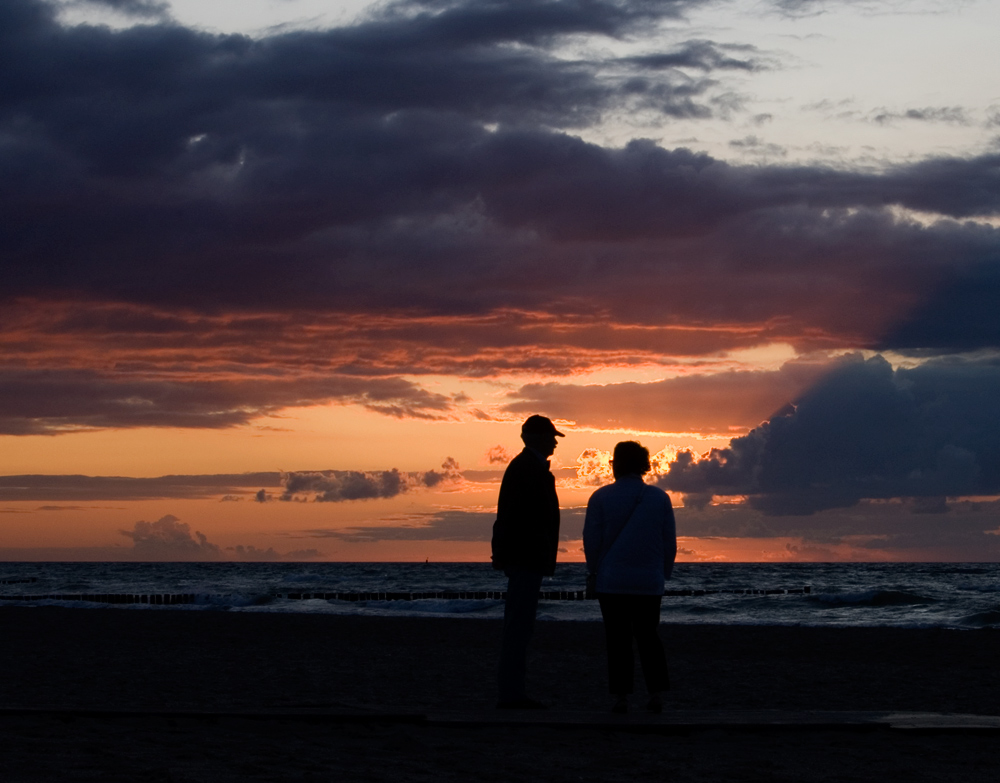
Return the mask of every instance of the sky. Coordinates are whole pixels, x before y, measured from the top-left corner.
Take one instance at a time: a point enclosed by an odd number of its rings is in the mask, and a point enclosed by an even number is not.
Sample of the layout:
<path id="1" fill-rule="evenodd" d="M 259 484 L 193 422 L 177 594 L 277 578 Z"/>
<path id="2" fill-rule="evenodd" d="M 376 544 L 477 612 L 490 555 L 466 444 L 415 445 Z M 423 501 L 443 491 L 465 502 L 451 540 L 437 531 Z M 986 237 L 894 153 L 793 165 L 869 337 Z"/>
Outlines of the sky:
<path id="1" fill-rule="evenodd" d="M 579 562 L 585 501 L 610 475 L 608 454 L 618 440 L 639 439 L 655 457 L 649 480 L 670 492 L 677 514 L 681 561 L 997 561 L 1000 553 L 1000 98 L 999 5 L 988 0 L 631 0 L 350 0 L 3 0 L 0 17 L 0 560 L 486 561 L 500 478 L 526 415 L 547 414 L 565 434 L 552 461 L 563 511 L 560 560 Z"/>

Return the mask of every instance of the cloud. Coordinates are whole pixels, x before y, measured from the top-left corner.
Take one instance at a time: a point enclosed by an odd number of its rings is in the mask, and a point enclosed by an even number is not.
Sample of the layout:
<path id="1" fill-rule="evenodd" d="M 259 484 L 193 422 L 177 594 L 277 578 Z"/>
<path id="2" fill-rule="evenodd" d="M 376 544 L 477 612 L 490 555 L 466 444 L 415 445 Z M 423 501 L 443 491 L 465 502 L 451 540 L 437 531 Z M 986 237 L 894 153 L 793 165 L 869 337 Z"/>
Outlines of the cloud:
<path id="1" fill-rule="evenodd" d="M 526 385 L 507 395 L 514 400 L 503 408 L 512 413 L 542 412 L 552 417 L 575 422 L 579 426 L 684 432 L 728 431 L 737 428 L 753 427 L 799 396 L 810 386 L 843 361 L 820 356 L 787 362 L 776 371 L 737 371 L 684 375 L 656 382 L 577 385 L 552 382 Z"/>
<path id="2" fill-rule="evenodd" d="M 24 300 L 0 310 L 0 344 L 15 370 L 11 382 L 22 378 L 26 368 L 35 368 L 36 380 L 53 384 L 36 390 L 55 394 L 69 371 L 69 384 L 103 381 L 102 393 L 128 399 L 131 390 L 116 385 L 126 381 L 134 387 L 149 379 L 151 388 L 170 389 L 170 385 L 205 384 L 219 375 L 230 382 L 223 389 L 235 398 L 252 391 L 247 405 L 260 405 L 262 395 L 274 395 L 274 404 L 307 404 L 318 395 L 370 405 L 374 409 L 387 398 L 415 409 L 447 405 L 449 401 L 433 396 L 421 400 L 421 391 L 386 375 L 457 374 L 481 377 L 501 372 L 566 373 L 600 363 L 630 363 L 661 360 L 664 353 L 688 357 L 731 347 L 749 347 L 763 340 L 781 339 L 782 333 L 771 328 L 749 330 L 739 327 L 681 324 L 651 330 L 648 326 L 594 320 L 592 313 L 504 311 L 461 315 L 384 314 L 377 317 L 335 311 L 201 314 L 144 308 L 134 305 Z M 95 364 L 128 372 L 128 379 L 94 369 Z M 115 417 L 127 425 L 128 409 Z"/>
<path id="3" fill-rule="evenodd" d="M 307 549 L 291 550 L 283 555 L 284 560 L 292 561 L 309 560 L 321 558 L 323 555 L 322 551 L 312 548 Z"/>
<path id="4" fill-rule="evenodd" d="M 147 19 L 166 20 L 170 19 L 169 3 L 164 0 L 62 0 L 63 5 L 85 9 L 106 9 L 126 16 Z"/>
<path id="5" fill-rule="evenodd" d="M 456 483 L 463 480 L 457 461 L 449 456 L 442 464 L 442 471 L 430 470 L 422 473 L 402 472 L 395 468 L 382 471 L 344 471 L 290 472 L 282 474 L 283 494 L 278 498 L 283 501 L 301 500 L 308 497 L 317 502 L 340 502 L 344 501 L 383 498 L 391 498 L 418 488 L 433 488 L 445 483 Z"/>
<path id="6" fill-rule="evenodd" d="M 611 452 L 595 449 L 585 449 L 577 459 L 577 477 L 582 483 L 595 486 L 599 486 L 609 483 L 614 479 L 611 467 Z"/>
<path id="7" fill-rule="evenodd" d="M 1000 537 L 993 534 L 1000 502 L 951 501 L 943 513 L 925 513 L 923 499 L 907 500 L 863 500 L 848 510 L 828 509 L 805 515 L 768 515 L 743 505 L 713 505 L 700 509 L 682 508 L 677 511 L 678 532 L 683 536 L 698 538 L 710 537 L 759 539 L 790 538 L 797 542 L 789 544 L 795 559 L 838 560 L 941 560 L 976 562 L 1000 560 Z"/>
<path id="8" fill-rule="evenodd" d="M 861 499 L 908 497 L 931 498 L 1000 494 L 1000 361 L 939 360 L 895 370 L 879 355 L 865 361 L 855 356 L 797 399 L 794 410 L 774 418 L 700 459 L 688 451 L 679 453 L 660 482 L 664 487 L 685 493 L 749 496 L 750 504 L 768 514 L 808 514 L 823 509 L 855 506 Z"/>
<path id="9" fill-rule="evenodd" d="M 217 560 L 222 558 L 222 551 L 217 545 L 209 543 L 204 535 L 196 531 L 192 537 L 189 525 L 181 522 L 172 515 L 167 515 L 154 522 L 137 521 L 131 531 L 123 530 L 119 533 L 133 540 L 133 554 L 139 559 L 155 561 L 170 560 L 186 561 L 193 560 Z"/>
<path id="10" fill-rule="evenodd" d="M 619 149 L 600 147 L 555 129 L 583 128 L 636 101 L 666 115 L 711 114 L 710 83 L 676 75 L 679 65 L 711 72 L 750 67 L 745 47 L 696 40 L 643 58 L 577 61 L 554 56 L 552 48 L 567 35 L 624 36 L 676 16 L 692 3 L 517 3 L 399 4 L 358 24 L 326 31 L 282 33 L 257 40 L 197 32 L 170 23 L 118 30 L 58 26 L 43 4 L 13 0 L 2 7 L 16 65 L 6 70 L 4 116 L 24 118 L 8 124 L 2 194 L 12 227 L 3 243 L 7 296 L 88 294 L 91 298 L 197 307 L 243 306 L 266 300 L 271 307 L 428 307 L 446 311 L 530 305 L 535 290 L 553 303 L 548 281 L 580 283 L 562 267 L 574 262 L 599 269 L 601 256 L 629 248 L 594 249 L 587 260 L 566 241 L 678 240 L 709 234 L 741 216 L 768 239 L 780 239 L 784 224 L 803 206 L 830 232 L 840 221 L 823 217 L 823 209 L 869 208 L 927 198 L 947 202 L 955 193 L 996 204 L 996 194 L 955 179 L 953 187 L 905 188 L 908 166 L 876 176 L 811 167 L 740 168 L 683 150 L 665 150 L 646 140 Z M 690 255 L 692 265 L 724 248 L 681 246 L 654 248 L 658 256 Z M 515 281 L 544 261 L 530 288 Z M 989 169 L 989 159 L 965 161 L 970 169 Z M 56 208 L 61 222 L 42 231 Z"/>
<path id="11" fill-rule="evenodd" d="M 232 427 L 287 407 L 322 404 L 360 405 L 392 417 L 451 417 L 462 402 L 423 389 L 411 376 L 452 373 L 487 378 L 508 372 L 567 374 L 599 364 L 625 366 L 786 341 L 801 350 L 900 346 L 916 351 L 960 339 L 970 304 L 986 312 L 989 300 L 967 281 L 991 277 L 1000 245 L 998 229 L 968 219 L 992 219 L 1000 210 L 1000 156 L 936 157 L 872 171 L 809 165 L 733 165 L 704 154 L 639 139 L 617 148 L 582 138 L 616 116 L 644 112 L 659 122 L 715 116 L 732 109 L 730 77 L 780 65 L 744 43 L 658 35 L 698 2 L 408 2 L 388 4 L 346 27 L 249 37 L 207 33 L 169 21 L 120 29 L 58 23 L 55 6 L 35 0 L 0 2 L 0 43 L 9 64 L 0 74 L 0 199 L 5 218 L 0 247 L 4 276 L 0 314 L 0 433 L 39 434 L 117 427 Z M 904 109 L 912 121 L 958 121 L 955 108 Z M 641 42 L 642 54 L 619 57 L 600 38 Z M 110 0 L 118 10 L 152 13 L 160 3 Z M 946 291 L 948 307 L 921 315 L 920 307 Z M 976 327 L 975 341 L 995 346 L 997 332 Z M 560 390 L 525 388 L 568 405 Z M 910 220 L 909 211 L 941 217 L 936 223 Z M 566 43 L 591 53 L 574 59 Z"/>
<path id="12" fill-rule="evenodd" d="M 776 12 L 794 18 L 820 15 L 842 6 L 855 6 L 862 15 L 879 15 L 897 7 L 892 1 L 878 0 L 772 0 L 767 4 L 773 7 Z"/>
<path id="13" fill-rule="evenodd" d="M 629 57 L 626 62 L 645 68 L 656 70 L 684 68 L 706 71 L 721 70 L 738 70 L 753 71 L 765 69 L 768 65 L 766 59 L 755 47 L 748 45 L 721 45 L 709 40 L 691 40 L 675 51 Z M 734 56 L 739 54 L 744 57 Z"/>
<path id="14" fill-rule="evenodd" d="M 490 448 L 485 455 L 485 460 L 488 465 L 505 465 L 510 462 L 514 455 L 509 452 L 504 446 L 499 444 Z"/>
<path id="15" fill-rule="evenodd" d="M 248 495 L 257 487 L 281 487 L 281 474 L 275 471 L 231 474 L 172 475 L 145 478 L 105 476 L 61 475 L 14 475 L 0 476 L 0 500 L 6 501 L 139 500 L 170 498 L 206 498 L 224 495 L 238 497 Z"/>
<path id="16" fill-rule="evenodd" d="M 741 151 L 752 154 L 770 157 L 785 157 L 787 154 L 787 149 L 780 145 L 766 142 L 756 135 L 749 135 L 741 139 L 734 139 L 729 141 L 729 146 Z"/>
<path id="17" fill-rule="evenodd" d="M 317 502 L 336 502 L 348 500 L 383 498 L 390 498 L 407 491 L 412 485 L 413 478 L 395 469 L 378 472 L 342 471 L 288 473 L 284 479 L 285 490 L 281 500 L 289 501 L 304 493 L 311 494 Z"/>
<path id="18" fill-rule="evenodd" d="M 192 535 L 190 526 L 172 515 L 167 515 L 153 522 L 137 521 L 131 530 L 118 531 L 124 536 L 131 539 L 133 543 L 131 550 L 127 552 L 128 559 L 144 561 L 216 561 L 231 559 L 247 562 L 266 562 L 312 560 L 322 557 L 322 553 L 315 549 L 296 550 L 283 554 L 276 552 L 273 548 L 261 549 L 252 545 L 239 545 L 226 547 L 225 551 L 217 545 L 208 541 L 205 535 L 197 531 Z M 119 550 L 109 559 L 120 560 L 123 553 Z M 72 553 L 69 548 L 65 553 Z"/>
<path id="19" fill-rule="evenodd" d="M 418 488 L 432 488 L 457 484 L 465 480 L 457 461 L 448 456 L 438 470 L 405 473 L 394 469 L 382 471 L 254 472 L 235 474 L 170 475 L 157 477 L 133 477 L 66 475 L 0 475 L 0 502 L 31 501 L 189 499 L 219 498 L 225 501 L 250 499 L 258 503 L 270 502 L 276 496 L 267 489 L 281 489 L 280 500 L 298 499 L 310 495 L 321 501 L 331 501 L 392 496 Z"/>
<path id="20" fill-rule="evenodd" d="M 613 452 L 599 449 L 587 448 L 577 458 L 575 468 L 577 485 L 588 486 L 599 486 L 608 484 L 614 481 L 612 466 L 612 460 Z M 675 455 L 675 450 L 669 446 L 658 452 L 650 455 L 650 470 L 643 478 L 648 482 L 654 482 L 666 473 Z"/>
<path id="21" fill-rule="evenodd" d="M 493 523 L 496 517 L 495 511 L 476 511 L 454 509 L 404 515 L 383 520 L 379 524 L 305 530 L 297 534 L 305 537 L 330 538 L 360 542 L 396 540 L 474 541 L 485 542 L 491 540 Z M 564 540 L 579 540 L 582 535 L 584 508 L 562 508 L 560 538 Z"/>
<path id="22" fill-rule="evenodd" d="M 710 504 L 713 499 L 712 493 L 688 493 L 683 495 L 682 500 L 683 507 L 687 509 L 693 509 L 698 511 L 702 511 Z"/>
<path id="23" fill-rule="evenodd" d="M 253 546 L 238 545 L 234 547 L 227 547 L 226 550 L 233 552 L 237 559 L 241 561 L 262 562 L 274 562 L 280 560 L 281 556 L 272 548 L 267 548 L 266 551 Z"/>
<path id="24" fill-rule="evenodd" d="M 980 265 L 945 281 L 887 332 L 878 343 L 881 348 L 919 355 L 965 352 L 1000 346 L 1000 270 L 992 265 Z"/>
<path id="25" fill-rule="evenodd" d="M 421 479 L 422 484 L 427 487 L 431 488 L 443 483 L 456 483 L 462 481 L 462 475 L 459 464 L 453 457 L 448 457 L 442 462 L 441 471 L 430 470 L 424 473 Z"/>
<path id="26" fill-rule="evenodd" d="M 496 517 L 495 512 L 483 512 L 459 510 L 447 510 L 395 517 L 385 520 L 386 524 L 353 526 L 333 529 L 314 529 L 301 531 L 300 535 L 319 538 L 333 538 L 351 541 L 417 540 L 490 541 L 492 534 L 492 524 Z"/>
<path id="27" fill-rule="evenodd" d="M 197 379 L 135 380 L 88 370 L 24 370 L 0 368 L 0 434 L 59 434 L 86 429 L 163 426 L 197 428 L 223 428 L 246 424 L 256 418 L 289 406 L 322 404 L 332 402 L 353 403 L 390 416 L 431 419 L 441 417 L 453 406 L 446 396 L 428 392 L 412 383 L 398 378 L 368 379 L 345 377 L 243 380 Z"/>
<path id="28" fill-rule="evenodd" d="M 966 111 L 961 107 L 927 107 L 894 112 L 883 109 L 877 111 L 872 117 L 872 121 L 880 125 L 889 124 L 901 120 L 909 120 L 927 122 L 939 122 L 951 124 L 966 125 L 971 124 Z"/>

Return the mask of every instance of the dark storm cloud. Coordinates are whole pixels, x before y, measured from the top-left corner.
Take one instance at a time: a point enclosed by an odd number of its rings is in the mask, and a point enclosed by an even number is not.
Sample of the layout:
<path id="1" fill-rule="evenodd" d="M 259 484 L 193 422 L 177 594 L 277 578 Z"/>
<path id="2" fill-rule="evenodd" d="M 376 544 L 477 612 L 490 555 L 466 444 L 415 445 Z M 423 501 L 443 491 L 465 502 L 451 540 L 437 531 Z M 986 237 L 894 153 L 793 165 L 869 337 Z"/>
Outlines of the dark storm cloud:
<path id="1" fill-rule="evenodd" d="M 928 559 L 973 562 L 1000 560 L 1000 538 L 997 534 L 999 503 L 962 501 L 947 503 L 947 513 L 922 514 L 917 499 L 903 501 L 863 501 L 848 510 L 830 509 L 803 516 L 788 515 L 768 516 L 742 506 L 717 505 L 695 510 L 685 507 L 677 511 L 678 533 L 686 537 L 709 537 L 765 539 L 780 537 L 801 539 L 800 543 L 788 544 L 792 557 L 818 560 L 911 559 L 919 561 Z"/>
<path id="2" fill-rule="evenodd" d="M 679 492 L 750 496 L 750 504 L 768 514 L 808 514 L 822 509 L 852 506 L 863 498 L 966 496 L 1000 494 L 1000 361 L 935 361 L 910 369 L 894 369 L 879 356 L 866 361 L 858 359 L 834 371 L 798 399 L 794 411 L 772 419 L 700 460 L 689 452 L 682 452 L 659 483 Z"/>
<path id="3" fill-rule="evenodd" d="M 623 35 L 683 10 L 684 4 L 572 2 L 404 5 L 351 27 L 276 35 L 259 40 L 201 33 L 166 23 L 120 30 L 58 27 L 39 2 L 12 0 L 0 9 L 6 61 L 0 89 L 2 191 L 7 227 L 0 244 L 9 296 L 58 289 L 103 297 L 253 307 L 264 301 L 288 307 L 321 301 L 346 306 L 475 307 L 530 304 L 530 297 L 509 287 L 521 269 L 509 256 L 522 252 L 560 280 L 572 262 L 544 241 L 667 239 L 702 235 L 751 212 L 754 231 L 776 239 L 791 207 L 854 208 L 937 198 L 944 213 L 952 214 L 940 193 L 966 193 L 965 215 L 995 208 L 997 192 L 930 181 L 908 184 L 909 168 L 879 178 L 813 168 L 739 169 L 683 150 L 667 151 L 648 141 L 610 150 L 549 129 L 590 125 L 610 110 L 643 107 L 670 115 L 711 113 L 707 81 L 682 74 L 683 67 L 705 73 L 755 67 L 752 53 L 699 40 L 669 51 L 610 62 L 557 59 L 547 47 L 567 34 Z M 570 277 L 570 294 L 594 296 L 593 284 Z M 558 298 L 543 284 L 542 305 Z M 990 168 L 986 159 L 968 164 L 971 169 Z M 633 259 L 633 275 L 642 272 L 643 261 Z M 457 273 L 456 287 L 442 285 Z"/>
<path id="4" fill-rule="evenodd" d="M 136 378 L 137 373 L 108 375 L 84 370 L 0 370 L 0 434 L 58 434 L 82 428 L 169 426 L 199 428 L 222 428 L 246 424 L 252 419 L 287 406 L 343 402 L 355 403 L 378 412 L 399 417 L 438 418 L 452 408 L 450 400 L 442 395 L 430 393 L 405 380 L 392 378 L 376 379 L 327 377 L 299 379 L 261 378 L 241 380 L 203 380 L 196 378 L 156 380 Z"/>
<path id="5" fill-rule="evenodd" d="M 333 378 L 260 378 L 237 381 L 264 345 L 277 313 L 335 312 L 363 317 L 541 312 L 635 326 L 735 327 L 716 334 L 711 351 L 784 339 L 803 346 L 937 347 L 949 327 L 958 339 L 970 290 L 953 282 L 987 274 L 998 264 L 1000 233 L 992 227 L 947 221 L 928 226 L 898 218 L 886 207 L 901 207 L 961 219 L 1000 212 L 1000 155 L 933 159 L 872 172 L 809 166 L 736 166 L 684 149 L 668 150 L 644 139 L 613 149 L 570 135 L 621 113 L 640 112 L 662 119 L 718 115 L 728 76 L 774 66 L 766 54 L 733 42 L 681 41 L 623 57 L 571 58 L 560 45 L 599 36 L 655 42 L 657 27 L 698 2 L 396 2 L 352 25 L 329 30 L 249 37 L 203 33 L 168 22 L 122 29 L 59 26 L 51 6 L 36 0 L 6 0 L 0 4 L 0 243 L 4 304 L 79 299 L 83 308 L 160 306 L 160 323 L 132 342 L 137 353 L 200 317 L 261 316 L 256 338 L 209 367 L 227 379 L 192 380 L 166 361 L 202 368 L 212 329 L 199 330 L 187 356 L 136 355 L 113 376 L 94 354 L 90 366 L 68 368 L 49 355 L 49 332 L 5 328 L 0 430 L 10 433 L 56 432 L 75 427 L 154 426 L 230 426 L 281 407 L 329 402 L 361 404 L 390 415 L 437 417 L 455 403 L 391 376 L 413 371 L 573 370 L 588 360 L 573 353 L 600 338 L 572 336 L 545 355 L 510 350 L 494 332 L 492 354 L 475 356 L 459 338 L 413 337 L 421 349 L 387 351 L 374 332 L 359 336 L 337 369 L 323 363 L 323 346 L 288 342 L 286 356 Z M 952 290 L 949 308 L 921 320 L 919 305 L 933 291 Z M 100 344 L 101 328 L 82 317 L 73 334 Z M 907 313 L 916 319 L 907 333 L 892 331 Z M 156 8 L 157 3 L 121 2 L 120 9 Z"/>
<path id="6" fill-rule="evenodd" d="M 996 252 L 992 264 L 975 267 L 937 286 L 934 291 L 881 339 L 879 347 L 920 354 L 962 352 L 1000 346 L 1000 252 Z"/>

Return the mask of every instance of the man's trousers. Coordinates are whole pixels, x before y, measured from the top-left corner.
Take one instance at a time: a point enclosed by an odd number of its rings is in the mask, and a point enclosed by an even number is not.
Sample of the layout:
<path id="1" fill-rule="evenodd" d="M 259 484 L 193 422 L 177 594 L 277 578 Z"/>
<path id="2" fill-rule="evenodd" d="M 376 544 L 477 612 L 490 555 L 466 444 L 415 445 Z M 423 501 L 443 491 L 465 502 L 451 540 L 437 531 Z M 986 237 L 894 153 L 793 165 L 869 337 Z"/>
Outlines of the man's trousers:
<path id="1" fill-rule="evenodd" d="M 508 584 L 504 612 L 503 635 L 498 675 L 499 697 L 500 702 L 522 699 L 526 697 L 525 684 L 528 644 L 533 633 L 542 577 L 540 573 L 517 570 L 507 570 Z"/>

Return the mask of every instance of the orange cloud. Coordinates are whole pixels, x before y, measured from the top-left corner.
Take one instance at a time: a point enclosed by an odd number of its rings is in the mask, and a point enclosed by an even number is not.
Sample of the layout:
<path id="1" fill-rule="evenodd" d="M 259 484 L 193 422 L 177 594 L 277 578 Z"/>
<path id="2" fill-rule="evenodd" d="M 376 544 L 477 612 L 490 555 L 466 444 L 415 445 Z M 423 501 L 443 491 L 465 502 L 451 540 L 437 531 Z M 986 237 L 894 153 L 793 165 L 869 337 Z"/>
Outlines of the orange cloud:
<path id="1" fill-rule="evenodd" d="M 754 427 L 799 397 L 803 392 L 843 362 L 822 357 L 817 360 L 799 360 L 788 362 L 775 371 L 731 371 L 681 376 L 651 383 L 625 383 L 601 385 L 579 385 L 560 383 L 528 384 L 509 394 L 506 410 L 514 413 L 541 412 L 586 427 L 671 432 L 724 432 Z"/>

